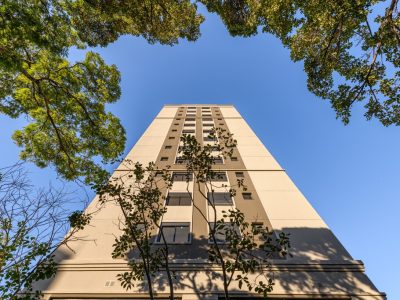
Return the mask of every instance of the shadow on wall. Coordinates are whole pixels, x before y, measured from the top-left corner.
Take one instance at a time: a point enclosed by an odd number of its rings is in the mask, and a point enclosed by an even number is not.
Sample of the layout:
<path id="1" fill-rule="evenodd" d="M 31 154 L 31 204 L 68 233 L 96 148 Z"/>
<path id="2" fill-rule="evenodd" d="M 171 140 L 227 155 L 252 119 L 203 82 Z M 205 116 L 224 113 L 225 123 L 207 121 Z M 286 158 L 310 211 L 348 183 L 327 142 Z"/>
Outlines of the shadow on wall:
<path id="1" fill-rule="evenodd" d="M 286 228 L 282 231 L 290 234 L 292 258 L 272 260 L 272 275 L 275 281 L 274 293 L 282 295 L 309 294 L 332 296 L 336 295 L 341 296 L 363 294 L 371 295 L 369 300 L 378 300 L 384 299 L 364 273 L 362 264 L 356 263 L 328 228 Z M 174 284 L 176 293 L 190 289 L 201 297 L 205 294 L 212 292 L 221 292 L 222 282 L 221 274 L 211 267 L 188 259 L 207 259 L 208 238 L 202 237 L 193 237 L 192 245 L 175 245 L 171 247 L 171 268 L 176 269 L 176 276 Z M 153 283 L 159 293 L 168 293 L 169 289 L 166 273 L 161 272 L 154 277 Z M 246 290 L 240 290 L 233 283 L 231 289 L 232 295 L 251 296 Z M 135 285 L 139 293 L 148 293 L 147 284 L 143 282 Z M 54 279 L 42 282 L 41 289 L 46 290 L 52 287 Z M 72 257 L 64 248 L 58 256 L 64 260 Z M 83 272 L 80 280 L 90 280 L 92 275 L 88 272 Z M 98 289 L 101 293 L 104 284 Z M 174 259 L 181 259 L 178 264 Z"/>

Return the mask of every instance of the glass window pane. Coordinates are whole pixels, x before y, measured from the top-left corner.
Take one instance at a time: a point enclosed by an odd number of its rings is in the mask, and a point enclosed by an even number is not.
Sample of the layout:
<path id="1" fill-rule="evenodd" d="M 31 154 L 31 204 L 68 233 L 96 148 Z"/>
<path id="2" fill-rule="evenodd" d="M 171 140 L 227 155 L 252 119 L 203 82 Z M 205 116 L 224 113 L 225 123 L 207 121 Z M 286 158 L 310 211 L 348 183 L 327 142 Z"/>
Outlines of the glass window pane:
<path id="1" fill-rule="evenodd" d="M 187 225 L 180 225 L 176 226 L 175 239 L 174 243 L 185 243 L 189 242 L 189 226 Z"/>
<path id="2" fill-rule="evenodd" d="M 208 198 L 210 202 L 215 204 L 216 205 L 232 205 L 233 203 L 230 193 L 219 192 L 215 192 L 213 193 L 209 192 L 208 194 Z"/>

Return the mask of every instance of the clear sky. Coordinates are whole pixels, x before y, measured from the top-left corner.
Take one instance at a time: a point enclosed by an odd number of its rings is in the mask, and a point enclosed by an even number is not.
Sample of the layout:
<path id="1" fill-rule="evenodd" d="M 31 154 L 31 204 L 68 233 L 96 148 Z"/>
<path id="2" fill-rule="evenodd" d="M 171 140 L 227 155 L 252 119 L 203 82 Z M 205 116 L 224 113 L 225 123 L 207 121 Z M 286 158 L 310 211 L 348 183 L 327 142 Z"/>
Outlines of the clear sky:
<path id="1" fill-rule="evenodd" d="M 165 103 L 233 103 L 245 119 L 354 258 L 362 260 L 365 264 L 367 273 L 378 288 L 388 294 L 388 299 L 396 299 L 400 294 L 400 260 L 395 257 L 400 247 L 399 231 L 400 223 L 400 181 L 399 170 L 400 128 L 392 127 L 386 128 L 375 121 L 366 122 L 362 108 L 355 109 L 350 124 L 346 127 L 337 119 L 329 104 L 308 92 L 302 63 L 294 63 L 290 61 L 288 50 L 283 48 L 278 40 L 265 34 L 246 39 L 230 37 L 217 16 L 206 14 L 207 21 L 202 25 L 202 37 L 195 43 L 182 42 L 174 47 L 147 44 L 142 38 L 124 37 L 106 48 L 97 49 L 109 64 L 116 64 L 122 75 L 122 97 L 118 103 L 110 106 L 110 110 L 121 119 L 127 133 L 126 154 Z M 13 120 L 0 116 L 0 137 L 1 145 L 0 168 L 18 160 L 18 150 L 10 138 L 13 131 L 23 125 L 24 120 Z M 35 183 L 42 184 L 55 181 L 56 174 L 51 170 L 40 170 L 30 165 Z M 71 50 L 71 59 L 83 58 L 83 53 Z"/>

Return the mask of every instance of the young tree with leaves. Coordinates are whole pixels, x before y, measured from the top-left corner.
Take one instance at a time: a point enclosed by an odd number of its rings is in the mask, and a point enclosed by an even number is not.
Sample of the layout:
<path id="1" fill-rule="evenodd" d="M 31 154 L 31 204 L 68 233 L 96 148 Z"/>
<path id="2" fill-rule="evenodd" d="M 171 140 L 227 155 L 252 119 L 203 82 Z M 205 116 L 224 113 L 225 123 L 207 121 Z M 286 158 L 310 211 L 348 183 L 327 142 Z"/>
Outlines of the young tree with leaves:
<path id="1" fill-rule="evenodd" d="M 129 257 L 130 271 L 119 274 L 118 278 L 124 288 L 131 289 L 138 282 L 146 282 L 150 299 L 154 299 L 155 295 L 153 281 L 155 277 L 165 270 L 169 285 L 170 299 L 174 299 L 174 292 L 173 275 L 169 265 L 169 248 L 160 225 L 162 218 L 166 211 L 164 204 L 165 197 L 162 193 L 173 185 L 171 176 L 167 170 L 158 170 L 153 162 L 144 168 L 140 163 L 134 163 L 130 160 L 124 160 L 123 165 L 129 171 L 124 171 L 122 175 L 113 176 L 108 183 L 99 189 L 100 202 L 104 204 L 111 202 L 116 203 L 121 209 L 123 220 L 122 236 L 116 238 L 112 255 L 113 258 L 123 257 L 133 252 L 133 257 Z M 156 231 L 160 232 L 160 241 L 156 241 Z"/>
<path id="2" fill-rule="evenodd" d="M 230 134 L 221 129 L 217 129 L 209 137 L 219 141 L 212 145 L 201 146 L 193 136 L 185 134 L 182 138 L 183 145 L 180 150 L 181 158 L 186 167 L 186 174 L 194 174 L 194 178 L 200 192 L 214 212 L 212 221 L 208 219 L 196 205 L 192 198 L 193 205 L 202 215 L 209 228 L 209 245 L 208 254 L 210 262 L 221 267 L 225 298 L 229 299 L 229 288 L 232 282 L 238 282 L 239 287 L 245 286 L 250 291 L 254 291 L 265 296 L 272 290 L 273 281 L 269 274 L 269 259 L 274 256 L 285 257 L 290 246 L 288 236 L 282 232 L 277 238 L 268 228 L 251 226 L 242 212 L 235 208 L 230 209 L 218 218 L 216 204 L 206 196 L 209 192 L 213 197 L 215 187 L 213 180 L 218 176 L 213 167 L 215 163 L 215 151 L 225 156 L 231 156 L 237 143 Z M 124 257 L 128 256 L 130 271 L 117 275 L 123 288 L 130 289 L 135 285 L 146 282 L 150 298 L 154 300 L 155 294 L 153 282 L 156 277 L 164 273 L 167 277 L 170 294 L 170 299 L 174 299 L 174 268 L 170 261 L 170 246 L 167 242 L 161 224 L 163 217 L 167 211 L 165 204 L 167 190 L 173 186 L 173 179 L 170 168 L 159 170 L 153 162 L 144 168 L 139 162 L 134 164 L 131 160 L 124 160 L 123 165 L 125 171 L 120 171 L 110 179 L 109 183 L 99 190 L 100 200 L 103 204 L 111 202 L 116 203 L 121 209 L 123 218 L 122 235 L 115 240 L 113 258 Z M 235 187 L 245 189 L 243 180 L 238 180 L 237 185 L 228 186 L 231 197 L 235 196 Z M 249 274 L 257 274 L 257 281 L 251 280 Z M 205 186 L 208 192 L 203 193 L 199 186 Z M 188 185 L 191 176 L 186 177 Z"/>
<path id="3" fill-rule="evenodd" d="M 215 199 L 215 189 L 222 188 L 228 190 L 230 198 L 236 196 L 236 189 L 247 190 L 242 179 L 238 179 L 236 184 L 218 186 L 215 182 L 218 178 L 218 174 L 213 167 L 217 158 L 216 153 L 225 158 L 232 157 L 237 144 L 232 134 L 220 128 L 212 129 L 208 137 L 213 143 L 202 146 L 193 135 L 183 135 L 181 139 L 183 146 L 180 152 L 182 161 L 186 163 L 186 172 L 194 174 L 194 178 L 197 185 L 199 194 L 207 201 L 208 207 L 212 209 L 212 220 L 202 213 L 200 208 L 193 204 L 195 208 L 199 211 L 209 228 L 209 246 L 208 253 L 210 261 L 219 265 L 221 269 L 225 299 L 229 299 L 229 286 L 236 281 L 240 289 L 245 285 L 248 291 L 254 291 L 266 297 L 273 287 L 273 280 L 270 276 L 269 259 L 276 256 L 286 257 L 290 244 L 288 235 L 282 232 L 277 236 L 267 227 L 251 225 L 246 219 L 244 214 L 238 208 L 232 208 L 226 211 L 222 211 L 223 215 L 219 217 Z M 249 279 L 249 274 L 258 273 L 256 280 Z M 200 187 L 205 186 L 205 193 Z"/>

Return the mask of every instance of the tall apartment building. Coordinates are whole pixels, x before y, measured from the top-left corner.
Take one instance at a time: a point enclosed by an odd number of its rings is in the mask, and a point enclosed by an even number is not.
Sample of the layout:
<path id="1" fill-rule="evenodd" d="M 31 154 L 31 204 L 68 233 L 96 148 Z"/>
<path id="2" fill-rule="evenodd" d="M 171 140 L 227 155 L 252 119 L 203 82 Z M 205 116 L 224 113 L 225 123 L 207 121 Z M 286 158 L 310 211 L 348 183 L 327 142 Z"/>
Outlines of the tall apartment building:
<path id="1" fill-rule="evenodd" d="M 353 259 L 270 153 L 232 105 L 165 105 L 130 152 L 126 158 L 146 164 L 153 161 L 160 168 L 170 165 L 173 172 L 185 171 L 178 155 L 181 133 L 192 134 L 202 143 L 209 143 L 207 136 L 211 127 L 221 127 L 232 133 L 237 141 L 237 148 L 231 158 L 217 160 L 214 167 L 220 174 L 219 183 L 236 182 L 237 178 L 243 178 L 248 188 L 246 193 L 240 193 L 223 204 L 238 208 L 244 213 L 249 222 L 256 220 L 278 232 L 283 231 L 290 233 L 293 257 L 272 260 L 275 282 L 274 290 L 270 295 L 270 299 L 325 299 L 372 300 L 385 299 L 385 295 L 377 290 L 364 272 L 363 262 Z M 145 288 L 139 285 L 128 291 L 122 288 L 116 277 L 118 273 L 129 270 L 126 258 L 112 259 L 111 254 L 115 237 L 121 232 L 117 221 L 121 216 L 120 209 L 115 205 L 109 204 L 94 215 L 91 225 L 79 233 L 80 239 L 59 250 L 57 256 L 60 263 L 56 277 L 40 284 L 45 298 L 70 299 L 148 299 Z M 186 193 L 186 182 L 177 175 L 173 186 L 168 192 L 170 196 L 167 211 L 162 220 L 167 239 L 174 251 L 170 263 L 177 272 L 180 283 L 175 286 L 176 299 L 217 299 L 223 294 L 221 280 L 212 277 L 213 267 L 207 259 L 208 227 L 198 210 L 194 209 L 191 201 L 186 201 L 182 193 Z M 193 194 L 193 200 L 205 215 L 210 215 L 207 201 L 198 195 L 192 181 L 189 188 Z M 168 298 L 168 289 L 161 278 L 155 282 L 158 298 Z M 232 285 L 235 297 L 257 297 Z M 99 204 L 97 196 L 88 207 L 87 211 L 96 211 Z M 122 165 L 113 174 L 125 171 Z"/>

